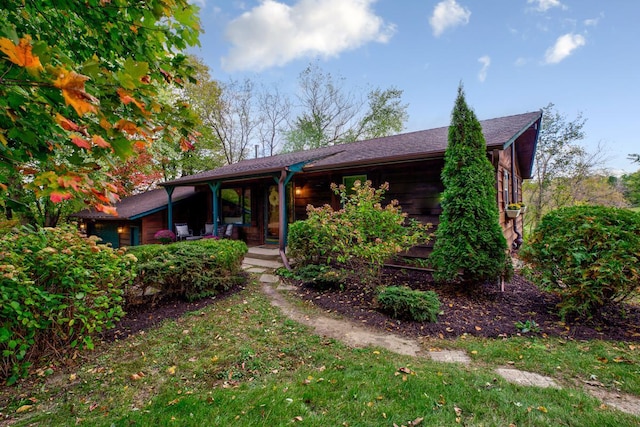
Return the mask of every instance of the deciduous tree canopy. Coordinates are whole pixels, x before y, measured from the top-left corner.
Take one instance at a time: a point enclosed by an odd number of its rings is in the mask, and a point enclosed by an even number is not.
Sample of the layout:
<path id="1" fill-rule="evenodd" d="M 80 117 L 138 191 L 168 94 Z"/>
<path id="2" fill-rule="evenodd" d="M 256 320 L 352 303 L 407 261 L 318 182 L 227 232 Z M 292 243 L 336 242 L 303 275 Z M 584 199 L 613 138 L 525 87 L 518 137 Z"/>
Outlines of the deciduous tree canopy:
<path id="1" fill-rule="evenodd" d="M 156 95 L 166 85 L 180 85 L 191 77 L 192 70 L 182 52 L 187 46 L 197 44 L 200 31 L 196 8 L 186 0 L 25 0 L 5 2 L 0 13 L 0 203 L 9 217 L 15 210 L 29 212 L 28 195 L 47 205 L 73 199 L 82 200 L 105 212 L 116 213 L 110 204 L 116 200 L 118 191 L 109 174 L 114 166 L 133 155 L 144 151 L 157 139 L 168 139 L 188 150 L 194 143 L 190 130 L 194 120 L 188 105 L 171 106 Z"/>

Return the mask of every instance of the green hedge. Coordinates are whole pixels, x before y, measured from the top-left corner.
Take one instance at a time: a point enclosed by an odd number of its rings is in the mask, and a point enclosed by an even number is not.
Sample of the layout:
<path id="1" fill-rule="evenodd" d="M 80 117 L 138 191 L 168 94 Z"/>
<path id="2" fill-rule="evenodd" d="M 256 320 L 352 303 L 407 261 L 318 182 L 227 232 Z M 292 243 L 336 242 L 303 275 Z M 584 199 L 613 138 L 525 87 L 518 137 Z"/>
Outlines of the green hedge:
<path id="1" fill-rule="evenodd" d="M 242 260 L 247 251 L 245 242 L 233 240 L 202 239 L 194 241 L 186 241 L 165 245 L 148 245 L 129 248 L 131 253 L 139 260 L 136 266 L 136 277 L 132 286 L 127 291 L 127 302 L 131 304 L 146 302 L 142 295 L 152 288 L 156 290 L 155 299 L 171 296 L 177 296 L 192 300 L 213 295 L 242 282 L 244 278 L 241 273 L 241 266 Z"/>
<path id="2" fill-rule="evenodd" d="M 640 214 L 624 209 L 595 206 L 579 206 L 559 209 L 546 215 L 535 230 L 528 243 L 521 251 L 521 256 L 530 266 L 529 276 L 540 286 L 559 295 L 562 299 L 558 307 L 562 316 L 571 315 L 590 317 L 606 306 L 622 301 L 637 292 L 640 281 Z"/>
<path id="3" fill-rule="evenodd" d="M 0 238 L 0 348 L 2 352 L 1 375 L 10 383 L 27 374 L 27 370 L 33 361 L 48 354 L 64 354 L 71 348 L 93 348 L 92 335 L 111 327 L 124 313 L 121 306 L 123 285 L 131 280 L 134 258 L 97 243 L 97 238 L 84 238 L 71 226 L 55 228 L 35 229 L 26 227 L 12 230 Z"/>

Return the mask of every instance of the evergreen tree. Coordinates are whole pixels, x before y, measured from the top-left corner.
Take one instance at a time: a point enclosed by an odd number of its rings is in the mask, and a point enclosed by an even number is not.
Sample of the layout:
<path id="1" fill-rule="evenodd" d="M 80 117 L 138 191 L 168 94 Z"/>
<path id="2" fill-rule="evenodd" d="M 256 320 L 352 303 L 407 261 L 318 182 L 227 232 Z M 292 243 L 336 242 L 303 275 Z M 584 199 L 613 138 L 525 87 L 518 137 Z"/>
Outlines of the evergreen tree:
<path id="1" fill-rule="evenodd" d="M 466 102 L 462 85 L 460 85 L 452 116 L 442 178 L 445 189 L 442 198 L 442 209 L 433 252 L 430 258 L 435 269 L 434 278 L 439 281 L 454 281 L 459 279 L 458 272 L 462 270 L 464 282 L 477 282 L 497 278 L 511 271 L 511 265 L 506 251 L 507 245 L 499 223 L 499 214 L 496 202 L 496 182 L 494 169 L 486 155 L 486 144 L 479 121 Z"/>

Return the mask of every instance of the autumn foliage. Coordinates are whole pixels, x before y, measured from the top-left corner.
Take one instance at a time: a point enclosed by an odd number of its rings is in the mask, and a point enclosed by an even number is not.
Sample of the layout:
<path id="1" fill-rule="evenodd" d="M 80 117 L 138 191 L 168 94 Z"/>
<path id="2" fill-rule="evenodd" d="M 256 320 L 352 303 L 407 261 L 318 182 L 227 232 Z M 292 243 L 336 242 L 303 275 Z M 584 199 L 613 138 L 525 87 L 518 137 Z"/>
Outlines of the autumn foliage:
<path id="1" fill-rule="evenodd" d="M 150 0 L 143 2 L 128 0 L 11 1 L 0 12 L 0 145 L 0 205 L 9 216 L 11 211 L 28 210 L 28 201 L 34 199 L 57 203 L 67 200 L 80 200 L 102 211 L 116 213 L 111 206 L 122 193 L 122 186 L 115 181 L 116 172 L 131 157 L 143 154 L 155 141 L 165 140 L 184 148 L 193 147 L 194 115 L 186 105 L 177 110 L 158 94 L 168 86 L 178 87 L 192 79 L 193 72 L 183 52 L 186 47 L 197 44 L 200 31 L 196 8 L 186 0 Z"/>

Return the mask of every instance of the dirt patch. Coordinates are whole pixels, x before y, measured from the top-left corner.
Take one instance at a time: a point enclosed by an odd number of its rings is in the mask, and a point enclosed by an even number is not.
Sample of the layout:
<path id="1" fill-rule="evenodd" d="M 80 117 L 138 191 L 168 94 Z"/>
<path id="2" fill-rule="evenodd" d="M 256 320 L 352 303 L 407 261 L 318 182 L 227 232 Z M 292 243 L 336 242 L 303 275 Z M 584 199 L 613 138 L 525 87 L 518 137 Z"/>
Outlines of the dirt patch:
<path id="1" fill-rule="evenodd" d="M 465 334 L 494 338 L 511 336 L 520 334 L 514 323 L 534 320 L 540 329 L 537 334 L 575 339 L 598 339 L 618 341 L 640 341 L 640 306 L 628 305 L 606 312 L 590 321 L 563 322 L 555 312 L 555 307 L 559 300 L 554 295 L 540 291 L 535 285 L 518 275 L 505 285 L 504 293 L 496 283 L 486 283 L 469 290 L 461 289 L 459 285 L 436 285 L 428 272 L 406 269 L 386 268 L 383 275 L 383 283 L 390 285 L 407 285 L 414 289 L 436 291 L 442 304 L 437 323 L 424 323 L 392 319 L 375 308 L 375 290 L 349 286 L 342 290 L 320 290 L 298 284 L 293 293 L 305 300 L 311 301 L 325 311 L 337 313 L 369 326 L 414 337 L 420 336 L 425 337 L 452 338 Z"/>

